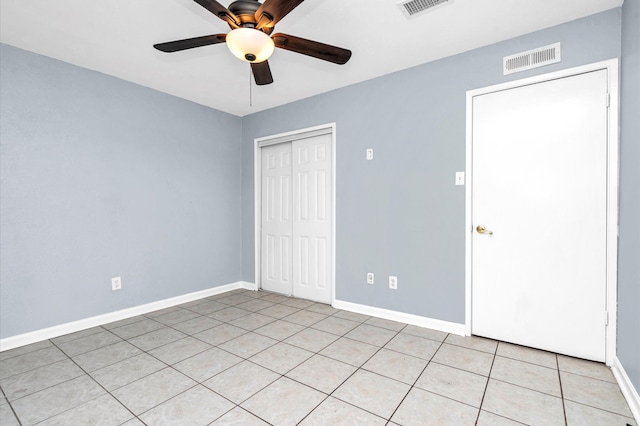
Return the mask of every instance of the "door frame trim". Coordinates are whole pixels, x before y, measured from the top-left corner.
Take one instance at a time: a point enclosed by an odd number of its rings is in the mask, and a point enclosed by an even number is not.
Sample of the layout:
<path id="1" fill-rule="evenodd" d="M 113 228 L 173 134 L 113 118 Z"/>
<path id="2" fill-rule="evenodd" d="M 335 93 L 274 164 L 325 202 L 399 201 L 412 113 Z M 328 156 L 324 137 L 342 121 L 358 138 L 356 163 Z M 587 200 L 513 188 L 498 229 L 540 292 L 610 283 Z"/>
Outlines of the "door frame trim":
<path id="1" fill-rule="evenodd" d="M 606 307 L 608 318 L 606 327 L 605 350 L 605 363 L 611 367 L 616 356 L 617 300 L 617 257 L 618 229 L 619 161 L 619 60 L 615 58 L 609 60 L 585 65 L 504 83 L 467 91 L 466 96 L 466 177 L 465 200 L 465 335 L 472 335 L 472 235 L 473 231 L 472 214 L 473 172 L 472 168 L 473 106 L 473 97 L 500 91 L 601 70 L 607 70 L 609 99 L 607 155 L 607 227 L 606 248 Z"/>
<path id="2" fill-rule="evenodd" d="M 322 134 L 331 134 L 331 162 L 332 172 L 331 198 L 332 202 L 331 215 L 331 258 L 330 289 L 331 293 L 330 300 L 332 307 L 335 302 L 336 252 L 336 122 L 316 126 L 260 137 L 254 139 L 254 258 L 254 280 L 257 291 L 261 288 L 261 206 L 261 199 L 262 177 L 261 171 L 262 159 L 262 148 L 271 145 L 290 142 Z"/>

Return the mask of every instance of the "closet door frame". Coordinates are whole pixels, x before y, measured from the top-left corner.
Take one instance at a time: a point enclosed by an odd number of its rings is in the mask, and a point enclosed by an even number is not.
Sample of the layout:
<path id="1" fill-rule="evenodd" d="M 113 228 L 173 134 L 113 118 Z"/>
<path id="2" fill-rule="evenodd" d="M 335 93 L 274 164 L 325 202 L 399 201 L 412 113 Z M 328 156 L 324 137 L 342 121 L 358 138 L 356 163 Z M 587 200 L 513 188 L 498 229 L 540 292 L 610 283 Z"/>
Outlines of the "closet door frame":
<path id="1" fill-rule="evenodd" d="M 335 302 L 336 253 L 336 135 L 336 122 L 262 137 L 254 138 L 254 263 L 254 276 L 255 290 L 259 290 L 261 286 L 261 268 L 262 204 L 261 196 L 262 180 L 262 147 L 303 139 L 313 136 L 327 134 L 331 134 L 331 172 L 332 176 L 331 193 L 331 264 L 330 286 L 331 290 L 331 305 L 333 306 Z"/>

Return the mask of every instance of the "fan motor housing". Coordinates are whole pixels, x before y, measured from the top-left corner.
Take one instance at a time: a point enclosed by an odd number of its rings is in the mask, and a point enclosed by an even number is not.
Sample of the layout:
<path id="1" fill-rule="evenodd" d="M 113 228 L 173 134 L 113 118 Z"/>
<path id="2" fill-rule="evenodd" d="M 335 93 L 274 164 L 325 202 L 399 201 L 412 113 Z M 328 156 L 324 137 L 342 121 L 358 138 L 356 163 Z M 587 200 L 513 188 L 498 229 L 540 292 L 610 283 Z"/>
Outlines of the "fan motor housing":
<path id="1" fill-rule="evenodd" d="M 256 26 L 256 21 L 255 15 L 261 4 L 256 0 L 237 0 L 229 5 L 228 9 L 235 15 L 239 18 L 241 26 L 245 27 Z"/>

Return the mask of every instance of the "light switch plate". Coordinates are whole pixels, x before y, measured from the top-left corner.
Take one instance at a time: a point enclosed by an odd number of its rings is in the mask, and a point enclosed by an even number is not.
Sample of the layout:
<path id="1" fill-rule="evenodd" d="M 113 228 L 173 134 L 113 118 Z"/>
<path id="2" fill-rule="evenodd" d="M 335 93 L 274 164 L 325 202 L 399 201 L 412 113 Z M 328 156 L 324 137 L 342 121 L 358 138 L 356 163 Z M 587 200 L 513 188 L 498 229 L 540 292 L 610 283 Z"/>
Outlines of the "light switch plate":
<path id="1" fill-rule="evenodd" d="M 455 184 L 458 185 L 464 185 L 465 183 L 465 172 L 456 172 L 455 179 Z"/>
<path id="2" fill-rule="evenodd" d="M 369 160 L 373 160 L 374 154 L 373 155 L 373 150 L 374 149 L 370 148 L 366 150 L 366 159 Z"/>

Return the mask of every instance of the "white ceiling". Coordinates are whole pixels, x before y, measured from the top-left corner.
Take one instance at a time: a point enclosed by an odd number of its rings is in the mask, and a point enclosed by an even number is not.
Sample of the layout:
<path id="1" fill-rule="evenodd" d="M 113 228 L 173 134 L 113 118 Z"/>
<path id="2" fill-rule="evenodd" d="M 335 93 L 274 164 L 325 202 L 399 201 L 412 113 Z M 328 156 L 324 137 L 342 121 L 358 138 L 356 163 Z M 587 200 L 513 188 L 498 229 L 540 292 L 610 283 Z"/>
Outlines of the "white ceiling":
<path id="1" fill-rule="evenodd" d="M 345 65 L 337 65 L 277 48 L 269 62 L 275 80 L 272 85 L 251 87 L 253 106 L 249 105 L 249 65 L 235 58 L 224 45 L 214 45 L 176 53 L 162 53 L 151 47 L 156 43 L 229 31 L 228 25 L 192 0 L 0 0 L 0 42 L 114 76 L 236 115 L 242 116 L 359 82 L 620 6 L 624 0 L 455 0 L 450 4 L 411 19 L 406 19 L 396 4 L 398 0 L 307 0 L 278 23 L 277 31 L 353 50 L 352 59 Z M 226 7 L 232 0 L 219 0 Z"/>

